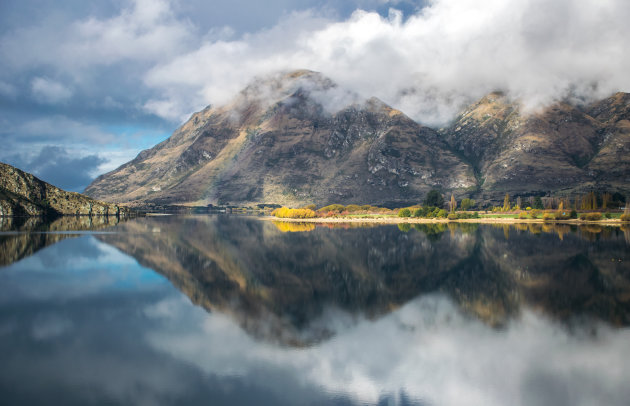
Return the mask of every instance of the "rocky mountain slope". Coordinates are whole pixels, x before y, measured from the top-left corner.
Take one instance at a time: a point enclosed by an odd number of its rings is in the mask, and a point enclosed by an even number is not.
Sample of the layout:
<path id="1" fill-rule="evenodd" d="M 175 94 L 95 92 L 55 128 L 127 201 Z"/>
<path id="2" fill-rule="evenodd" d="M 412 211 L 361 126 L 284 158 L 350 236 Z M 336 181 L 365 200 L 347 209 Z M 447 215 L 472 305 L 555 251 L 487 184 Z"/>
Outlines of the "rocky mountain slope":
<path id="1" fill-rule="evenodd" d="M 128 209 L 117 205 L 94 200 L 78 193 L 64 191 L 10 165 L 0 163 L 0 216 L 22 216 L 63 215 L 118 215 L 127 213 Z"/>
<path id="2" fill-rule="evenodd" d="M 622 93 L 589 106 L 579 107 L 560 102 L 541 111 L 529 112 L 500 93 L 492 93 L 468 108 L 449 126 L 438 131 L 421 125 L 375 98 L 365 99 L 342 89 L 321 74 L 309 71 L 296 71 L 254 81 L 226 106 L 209 107 L 195 114 L 167 140 L 141 153 L 132 161 L 96 179 L 84 192 L 98 199 L 142 205 L 147 203 L 192 205 L 276 203 L 293 206 L 308 204 L 365 203 L 399 206 L 422 200 L 428 190 L 435 188 L 459 198 L 472 197 L 478 200 L 502 200 L 506 191 L 513 196 L 528 196 L 546 193 L 573 194 L 595 189 L 630 193 L 630 95 Z"/>
<path id="3" fill-rule="evenodd" d="M 278 203 L 287 205 L 367 202 L 396 204 L 416 201 L 432 188 L 463 190 L 476 186 L 472 168 L 452 153 L 434 130 L 420 125 L 402 113 L 374 98 L 367 100 L 341 89 L 328 79 L 315 72 L 299 71 L 253 82 L 227 106 L 209 107 L 193 116 L 167 140 L 139 154 L 136 159 L 97 179 L 85 190 L 86 194 L 104 200 L 137 203 L 153 202 L 157 203 L 224 204 Z"/>
<path id="4" fill-rule="evenodd" d="M 520 105 L 500 93 L 492 93 L 468 108 L 448 128 L 440 130 L 441 134 L 456 153 L 473 166 L 478 180 L 479 196 L 498 200 L 506 191 L 513 195 L 527 195 L 549 192 L 560 194 L 581 193 L 592 189 L 627 192 L 630 188 L 630 103 L 630 95 L 623 92 L 589 106 L 579 107 L 564 103 L 557 103 L 541 111 L 523 112 Z"/>

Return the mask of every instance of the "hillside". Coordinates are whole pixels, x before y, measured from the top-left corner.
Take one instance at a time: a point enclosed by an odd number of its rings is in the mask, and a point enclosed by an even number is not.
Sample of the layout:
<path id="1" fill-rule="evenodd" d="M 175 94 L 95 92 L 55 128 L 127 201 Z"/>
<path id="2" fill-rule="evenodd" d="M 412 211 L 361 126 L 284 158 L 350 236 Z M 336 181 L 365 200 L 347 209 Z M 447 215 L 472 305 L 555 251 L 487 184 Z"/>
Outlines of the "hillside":
<path id="1" fill-rule="evenodd" d="M 141 153 L 132 161 L 115 170 L 96 179 L 85 191 L 90 196 L 104 200 L 137 203 L 239 204 L 278 203 L 287 205 L 368 202 L 382 204 L 402 204 L 415 201 L 432 188 L 464 190 L 475 185 L 472 168 L 454 155 L 434 130 L 420 125 L 402 113 L 373 98 L 367 100 L 341 89 L 328 79 L 315 72 L 298 71 L 253 82 L 228 105 L 220 107 L 209 107 L 194 115 L 167 140 Z"/>
<path id="2" fill-rule="evenodd" d="M 622 93 L 589 106 L 576 106 L 560 102 L 539 111 L 524 113 L 519 104 L 500 93 L 492 93 L 468 108 L 447 128 L 440 130 L 441 134 L 455 152 L 472 165 L 477 176 L 479 189 L 478 198 L 499 199 L 507 192 L 514 196 L 538 194 L 549 192 L 563 194 L 582 193 L 591 189 L 628 192 L 630 185 L 630 99 L 630 95 Z"/>
<path id="3" fill-rule="evenodd" d="M 118 215 L 127 213 L 128 209 L 117 205 L 94 200 L 78 193 L 64 191 L 10 165 L 0 163 L 0 216 L 41 216 L 46 215 L 50 216 L 59 215 Z"/>
<path id="4" fill-rule="evenodd" d="M 400 206 L 421 201 L 430 189 L 438 189 L 447 194 L 454 193 L 457 198 L 472 197 L 480 201 L 501 201 L 506 192 L 514 196 L 581 193 L 595 189 L 625 193 L 630 192 L 630 97 L 624 92 L 586 107 L 560 102 L 538 111 L 524 111 L 519 104 L 500 93 L 489 94 L 463 111 L 449 126 L 438 131 L 421 125 L 376 98 L 366 99 L 343 89 L 317 72 L 297 71 L 255 80 L 226 106 L 210 106 L 195 114 L 168 139 L 152 148 L 141 152 L 134 160 L 96 179 L 84 192 L 93 198 L 130 204 L 241 205 L 272 203 L 294 206 L 309 204 L 354 203 Z"/>

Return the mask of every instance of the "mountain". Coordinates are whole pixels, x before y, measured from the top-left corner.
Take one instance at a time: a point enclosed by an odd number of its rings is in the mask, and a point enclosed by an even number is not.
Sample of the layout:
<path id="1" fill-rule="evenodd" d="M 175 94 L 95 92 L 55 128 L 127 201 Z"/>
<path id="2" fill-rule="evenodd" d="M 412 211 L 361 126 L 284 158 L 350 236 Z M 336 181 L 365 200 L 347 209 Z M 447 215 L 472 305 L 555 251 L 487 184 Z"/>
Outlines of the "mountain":
<path id="1" fill-rule="evenodd" d="M 524 112 L 519 103 L 510 100 L 502 93 L 492 93 L 466 109 L 449 127 L 440 130 L 441 135 L 456 153 L 473 166 L 478 180 L 479 198 L 500 199 L 506 191 L 512 195 L 528 195 L 547 192 L 565 194 L 580 193 L 593 189 L 628 192 L 630 188 L 630 105 L 630 94 L 619 93 L 608 99 L 586 106 L 576 106 L 563 102 L 556 103 L 540 111 Z"/>
<path id="2" fill-rule="evenodd" d="M 128 209 L 117 205 L 98 201 L 77 193 L 64 191 L 41 180 L 32 175 L 7 164 L 0 163 L 0 216 L 28 216 L 57 215 L 118 215 L 126 213 Z"/>
<path id="3" fill-rule="evenodd" d="M 588 106 L 587 113 L 603 124 L 598 154 L 589 162 L 588 169 L 599 182 L 613 188 L 628 191 L 630 183 L 630 93 L 618 93 L 611 97 Z"/>
<path id="4" fill-rule="evenodd" d="M 582 193 L 593 189 L 630 193 L 630 95 L 622 93 L 588 106 L 578 106 L 561 102 L 535 112 L 524 110 L 519 103 L 500 93 L 491 93 L 466 109 L 447 127 L 436 131 L 420 124 L 375 98 L 366 99 L 343 89 L 319 73 L 302 70 L 255 80 L 227 105 L 207 108 L 195 114 L 168 139 L 152 148 L 141 152 L 134 160 L 96 179 L 84 192 L 101 200 L 124 202 L 131 205 L 160 204 L 186 204 L 190 205 L 275 203 L 293 206 L 309 204 L 352 203 L 397 206 L 421 201 L 429 190 L 435 188 L 460 198 L 469 196 L 481 201 L 502 201 L 505 192 L 515 196 Z"/>
<path id="5" fill-rule="evenodd" d="M 84 192 L 98 199 L 139 204 L 150 202 L 161 204 L 185 203 L 198 205 L 213 204 L 229 204 L 276 203 L 289 205 L 343 203 L 403 204 L 416 201 L 432 188 L 464 190 L 477 184 L 471 167 L 453 154 L 435 131 L 421 125 L 375 98 L 365 99 L 342 89 L 321 74 L 309 71 L 297 71 L 255 81 L 226 106 L 207 108 L 195 114 L 167 140 L 148 150 L 142 152 L 132 161 L 98 178 Z"/>

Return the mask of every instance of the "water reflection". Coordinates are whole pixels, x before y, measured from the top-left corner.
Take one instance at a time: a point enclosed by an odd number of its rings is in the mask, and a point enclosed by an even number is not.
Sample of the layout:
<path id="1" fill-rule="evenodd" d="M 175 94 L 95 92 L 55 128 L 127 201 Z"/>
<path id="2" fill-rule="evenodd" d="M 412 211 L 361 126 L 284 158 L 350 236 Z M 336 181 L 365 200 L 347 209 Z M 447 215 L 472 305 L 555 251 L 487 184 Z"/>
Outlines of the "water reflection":
<path id="1" fill-rule="evenodd" d="M 70 237 L 77 237 L 71 232 L 101 230 L 119 223 L 122 219 L 112 216 L 62 216 L 51 222 L 40 217 L 0 217 L 0 266 L 5 266 L 31 255 L 43 248 Z"/>
<path id="2" fill-rule="evenodd" d="M 342 229 L 317 226 L 309 231 L 283 232 L 276 224 L 243 217 L 145 217 L 122 223 L 109 232 L 70 238 L 0 270 L 0 348 L 3 354 L 0 372 L 0 395 L 7 404 L 42 404 L 53 398 L 61 404 L 245 404 L 278 405 L 314 404 L 489 405 L 625 405 L 630 397 L 630 330 L 628 326 L 629 280 L 627 230 L 608 228 L 598 230 L 540 225 L 533 228 L 442 224 Z"/>
<path id="3" fill-rule="evenodd" d="M 109 243 L 165 276 L 194 302 L 208 310 L 228 314 L 254 337 L 295 346 L 311 345 L 331 337 L 336 332 L 320 320 L 327 308 L 338 308 L 355 315 L 375 319 L 398 308 L 419 295 L 437 292 L 445 293 L 465 312 L 492 326 L 502 326 L 529 307 L 570 324 L 576 317 L 593 317 L 617 326 L 630 324 L 630 258 L 623 230 L 611 228 L 592 229 L 542 224 L 516 225 L 485 226 L 449 223 L 403 225 L 369 228 L 329 230 L 311 223 L 272 223 L 242 218 L 214 217 L 191 217 L 184 219 L 170 217 L 127 222 L 118 227 L 119 234 L 97 236 L 101 241 Z"/>

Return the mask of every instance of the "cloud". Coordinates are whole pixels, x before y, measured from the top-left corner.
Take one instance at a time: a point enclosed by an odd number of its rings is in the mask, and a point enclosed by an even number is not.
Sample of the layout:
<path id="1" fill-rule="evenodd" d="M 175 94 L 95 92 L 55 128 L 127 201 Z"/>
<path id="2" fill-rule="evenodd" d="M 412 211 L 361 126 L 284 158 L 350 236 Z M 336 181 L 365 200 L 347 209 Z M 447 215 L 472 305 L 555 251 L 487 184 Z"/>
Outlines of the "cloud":
<path id="1" fill-rule="evenodd" d="M 93 180 L 98 169 L 107 160 L 95 154 L 80 156 L 74 155 L 63 147 L 55 146 L 44 146 L 36 156 L 30 156 L 19 154 L 14 154 L 4 159 L 6 162 L 16 166 L 23 170 L 33 174 L 43 180 L 65 190 L 80 192 Z"/>
<path id="2" fill-rule="evenodd" d="M 95 125 L 90 124 L 77 121 L 64 116 L 49 116 L 47 117 L 34 119 L 19 123 L 9 131 L 19 135 L 23 139 L 56 139 L 61 141 L 78 142 L 88 142 L 92 144 L 104 144 L 113 140 L 114 136 Z"/>
<path id="3" fill-rule="evenodd" d="M 313 11 L 290 14 L 272 28 L 245 35 L 236 40 L 205 42 L 197 49 L 156 65 L 145 75 L 145 84 L 161 92 L 160 104 L 174 103 L 170 113 L 188 113 L 209 103 L 220 104 L 225 102 L 252 77 L 286 69 L 306 68 L 321 71 L 343 85 L 366 96 L 375 95 L 423 122 L 440 125 L 451 119 L 462 106 L 493 90 L 503 90 L 530 106 L 540 106 L 568 97 L 587 99 L 603 97 L 620 90 L 630 90 L 630 55 L 626 52 L 625 39 L 630 37 L 630 4 L 625 1 L 565 0 L 550 2 L 541 0 L 472 2 L 465 0 L 437 0 L 405 20 L 399 12 L 393 11 L 385 18 L 374 12 L 357 11 L 346 21 L 338 22 L 323 18 Z"/>
<path id="4" fill-rule="evenodd" d="M 27 68 L 31 66 L 46 65 L 67 73 L 77 74 L 96 65 L 111 65 L 123 60 L 132 61 L 155 61 L 167 58 L 180 50 L 194 33 L 194 28 L 188 25 L 185 20 L 177 20 L 172 12 L 169 0 L 130 0 L 114 16 L 107 18 L 90 17 L 61 22 L 59 16 L 55 15 L 33 26 L 27 26 L 16 29 L 3 37 L 0 43 L 0 54 L 6 58 L 5 64 L 15 69 Z"/>
<path id="5" fill-rule="evenodd" d="M 72 96 L 72 91 L 60 83 L 46 78 L 36 77 L 31 84 L 32 91 L 35 97 L 46 103 L 53 104 L 65 101 Z"/>
<path id="6" fill-rule="evenodd" d="M 340 312 L 332 313 L 327 323 L 329 327 L 337 327 L 334 338 L 312 347 L 295 349 L 280 348 L 253 340 L 225 315 L 215 312 L 204 316 L 187 310 L 183 303 L 168 301 L 169 312 L 157 312 L 167 326 L 176 323 L 177 327 L 170 330 L 156 330 L 147 334 L 148 342 L 157 349 L 185 362 L 195 365 L 208 374 L 243 376 L 251 386 L 266 386 L 295 402 L 303 395 L 286 389 L 293 386 L 268 380 L 255 372 L 285 370 L 288 376 L 299 377 L 301 387 L 323 388 L 326 393 L 339 394 L 358 404 L 424 404 L 459 405 L 463 403 L 478 405 L 529 405 L 552 404 L 556 405 L 625 404 L 629 392 L 626 382 L 630 369 L 627 363 L 629 329 L 614 330 L 604 326 L 585 326 L 569 331 L 528 309 L 520 318 L 502 329 L 493 329 L 474 319 L 464 317 L 445 296 L 427 295 L 414 300 L 392 313 L 376 321 L 361 319 L 349 323 L 343 320 L 353 318 Z M 144 311 L 157 314 L 153 307 Z"/>

